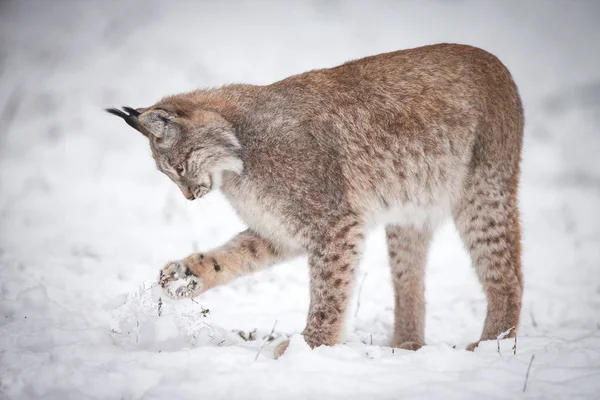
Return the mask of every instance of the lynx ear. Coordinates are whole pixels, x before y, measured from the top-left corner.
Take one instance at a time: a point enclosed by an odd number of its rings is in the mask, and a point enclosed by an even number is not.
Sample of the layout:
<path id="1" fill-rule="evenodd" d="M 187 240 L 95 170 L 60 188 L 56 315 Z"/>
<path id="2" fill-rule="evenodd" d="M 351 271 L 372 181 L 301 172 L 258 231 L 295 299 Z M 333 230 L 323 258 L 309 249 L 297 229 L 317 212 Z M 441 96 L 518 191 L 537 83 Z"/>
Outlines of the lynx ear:
<path id="1" fill-rule="evenodd" d="M 172 123 L 174 116 L 165 110 L 161 109 L 150 109 L 140 114 L 138 118 L 140 124 L 149 132 L 157 138 L 161 138 L 176 133 L 177 128 L 173 122 Z"/>
<path id="2" fill-rule="evenodd" d="M 163 109 L 156 109 L 142 108 L 134 109 L 123 105 L 122 110 L 115 108 L 109 108 L 105 110 L 109 113 L 118 116 L 124 119 L 126 123 L 143 134 L 148 138 L 152 135 L 158 138 L 163 138 L 174 135 L 178 132 L 179 128 L 176 124 L 172 122 L 174 117 L 171 113 Z"/>

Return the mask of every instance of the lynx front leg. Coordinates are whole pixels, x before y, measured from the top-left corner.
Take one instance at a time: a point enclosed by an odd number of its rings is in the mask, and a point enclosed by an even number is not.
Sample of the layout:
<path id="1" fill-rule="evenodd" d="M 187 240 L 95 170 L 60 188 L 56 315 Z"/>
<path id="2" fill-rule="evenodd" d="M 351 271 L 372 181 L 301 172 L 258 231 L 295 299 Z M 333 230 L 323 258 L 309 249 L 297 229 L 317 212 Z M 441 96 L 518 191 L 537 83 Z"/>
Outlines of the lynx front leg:
<path id="1" fill-rule="evenodd" d="M 209 252 L 193 254 L 182 260 L 169 263 L 161 270 L 159 280 L 162 287 L 169 296 L 176 299 L 194 297 L 207 290 L 216 286 L 222 285 L 236 278 L 265 268 L 294 255 L 293 251 L 276 247 L 269 241 L 259 236 L 251 230 L 246 230 L 236 236 L 224 245 Z"/>
<path id="2" fill-rule="evenodd" d="M 313 249 L 309 257 L 310 279 L 310 304 L 306 327 L 303 333 L 306 342 L 312 347 L 323 345 L 333 345 L 339 342 L 343 332 L 344 318 L 355 277 L 355 269 L 364 240 L 363 225 L 354 214 L 339 220 Z"/>

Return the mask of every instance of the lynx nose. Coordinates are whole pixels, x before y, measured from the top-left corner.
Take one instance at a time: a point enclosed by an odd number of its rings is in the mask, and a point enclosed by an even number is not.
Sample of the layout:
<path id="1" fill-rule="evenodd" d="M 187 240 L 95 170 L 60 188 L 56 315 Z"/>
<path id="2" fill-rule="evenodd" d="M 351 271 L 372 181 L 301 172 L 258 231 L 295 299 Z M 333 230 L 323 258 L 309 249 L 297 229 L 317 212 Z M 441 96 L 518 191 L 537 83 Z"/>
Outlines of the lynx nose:
<path id="1" fill-rule="evenodd" d="M 195 198 L 195 197 L 187 187 L 184 187 L 180 186 L 180 189 L 182 193 L 187 200 L 194 200 Z"/>

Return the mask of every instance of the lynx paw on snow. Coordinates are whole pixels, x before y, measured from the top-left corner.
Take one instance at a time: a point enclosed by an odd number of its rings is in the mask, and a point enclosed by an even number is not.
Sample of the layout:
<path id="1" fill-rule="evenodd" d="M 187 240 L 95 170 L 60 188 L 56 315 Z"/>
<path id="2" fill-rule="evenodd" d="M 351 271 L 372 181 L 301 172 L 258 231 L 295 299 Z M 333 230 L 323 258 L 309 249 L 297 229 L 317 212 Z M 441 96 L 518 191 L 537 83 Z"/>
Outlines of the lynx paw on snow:
<path id="1" fill-rule="evenodd" d="M 183 263 L 178 261 L 175 261 L 168 264 L 160 271 L 159 282 L 165 293 L 170 297 L 174 299 L 180 299 L 193 297 L 201 293 L 202 289 L 202 283 L 198 277 L 192 274 L 191 270 Z"/>

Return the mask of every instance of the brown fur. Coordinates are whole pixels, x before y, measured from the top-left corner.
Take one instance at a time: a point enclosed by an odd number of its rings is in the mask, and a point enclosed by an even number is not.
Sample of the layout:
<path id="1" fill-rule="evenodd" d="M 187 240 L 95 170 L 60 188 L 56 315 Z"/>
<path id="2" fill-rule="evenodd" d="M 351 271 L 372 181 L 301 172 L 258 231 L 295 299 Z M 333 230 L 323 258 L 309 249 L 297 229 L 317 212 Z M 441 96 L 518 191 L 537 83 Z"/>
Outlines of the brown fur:
<path id="1" fill-rule="evenodd" d="M 232 85 L 167 97 L 148 109 L 139 109 L 140 130 L 148 131 L 151 148 L 159 169 L 171 177 L 188 199 L 199 198 L 218 185 L 249 228 L 221 248 L 166 265 L 160 278 L 165 287 L 183 275 L 190 275 L 190 285 L 169 293 L 177 297 L 188 297 L 294 255 L 309 254 L 311 300 L 304 337 L 311 346 L 336 344 L 341 338 L 343 323 L 367 229 L 379 223 L 387 223 L 387 234 L 395 295 L 395 321 L 394 346 L 417 350 L 424 342 L 424 268 L 433 230 L 448 216 L 453 216 L 487 296 L 488 310 L 481 339 L 492 339 L 518 324 L 523 286 L 521 272 L 520 235 L 517 196 L 523 129 L 523 111 L 517 89 L 507 69 L 496 57 L 480 49 L 463 45 L 441 44 L 363 58 L 334 68 L 311 71 L 266 86 Z"/>

